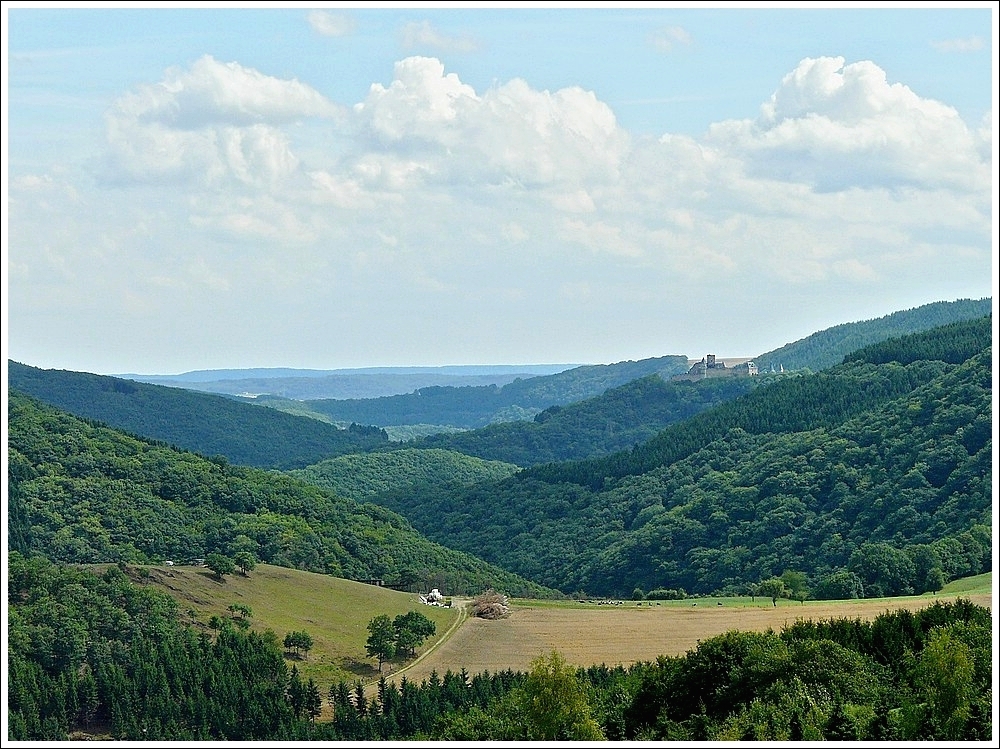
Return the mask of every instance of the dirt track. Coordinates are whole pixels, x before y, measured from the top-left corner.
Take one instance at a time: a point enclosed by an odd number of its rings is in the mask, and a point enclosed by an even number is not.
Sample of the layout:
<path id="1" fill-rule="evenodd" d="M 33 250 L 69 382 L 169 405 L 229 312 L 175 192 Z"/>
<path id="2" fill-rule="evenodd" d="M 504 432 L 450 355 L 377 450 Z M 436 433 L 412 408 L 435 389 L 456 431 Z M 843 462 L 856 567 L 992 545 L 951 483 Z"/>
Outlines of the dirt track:
<path id="1" fill-rule="evenodd" d="M 935 602 L 931 596 L 908 600 L 792 603 L 783 602 L 776 608 L 769 603 L 745 606 L 637 606 L 629 601 L 618 607 L 568 608 L 514 607 L 508 619 L 493 621 L 470 618 L 448 639 L 404 672 L 407 678 L 419 682 L 436 669 L 440 675 L 450 668 L 454 673 L 464 668 L 470 673 L 510 669 L 527 670 L 532 659 L 553 649 L 557 650 L 571 663 L 584 666 L 603 663 L 612 665 L 654 660 L 659 655 L 679 655 L 695 647 L 698 642 L 733 629 L 762 631 L 770 628 L 776 631 L 798 619 L 858 618 L 870 619 L 886 611 L 901 608 L 922 608 Z M 990 595 L 973 595 L 965 596 L 981 606 L 992 607 Z"/>

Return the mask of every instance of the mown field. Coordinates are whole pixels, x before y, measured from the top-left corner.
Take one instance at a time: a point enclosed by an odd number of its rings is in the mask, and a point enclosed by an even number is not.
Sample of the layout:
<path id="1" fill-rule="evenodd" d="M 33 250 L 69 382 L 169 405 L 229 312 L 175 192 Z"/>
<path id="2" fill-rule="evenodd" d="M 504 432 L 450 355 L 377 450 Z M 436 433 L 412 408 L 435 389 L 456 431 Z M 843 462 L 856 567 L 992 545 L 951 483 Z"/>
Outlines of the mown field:
<path id="1" fill-rule="evenodd" d="M 253 629 L 272 629 L 282 640 L 287 631 L 306 630 L 315 642 L 306 659 L 290 660 L 306 678 L 313 678 L 324 692 L 336 680 L 373 682 L 378 677 L 376 660 L 366 657 L 367 623 L 378 614 L 398 615 L 416 609 L 436 623 L 437 635 L 418 649 L 416 661 L 399 659 L 386 665 L 386 672 L 396 681 L 403 675 L 418 682 L 433 672 L 527 670 L 533 658 L 555 649 L 576 666 L 628 664 L 686 652 L 700 641 L 732 629 L 777 631 L 798 619 L 858 618 L 871 619 L 888 610 L 921 608 L 938 600 L 962 597 L 991 608 L 993 604 L 992 574 L 952 582 L 937 595 L 864 600 L 791 602 L 757 598 L 701 598 L 683 601 L 641 602 L 623 601 L 616 605 L 564 601 L 513 600 L 511 616 L 494 622 L 468 617 L 463 607 L 469 599 L 455 599 L 452 609 L 423 606 L 416 595 L 327 576 L 260 564 L 245 578 L 237 573 L 219 582 L 208 569 L 196 567 L 148 567 L 148 582 L 176 598 L 185 617 L 198 627 L 206 627 L 211 616 L 231 616 L 228 606 L 234 603 L 251 607 Z"/>
<path id="2" fill-rule="evenodd" d="M 421 612 L 436 624 L 438 640 L 461 618 L 459 609 L 427 606 L 420 603 L 417 595 L 328 576 L 268 565 L 259 565 L 245 577 L 238 573 L 225 576 L 221 583 L 208 568 L 188 566 L 152 566 L 140 568 L 149 572 L 148 583 L 168 593 L 178 601 L 183 618 L 199 628 L 207 628 L 211 616 L 228 617 L 234 615 L 227 608 L 232 604 L 247 606 L 252 610 L 251 625 L 254 630 L 273 630 L 281 640 L 290 631 L 307 631 L 313 639 L 314 646 L 303 659 L 288 659 L 289 665 L 294 664 L 305 679 L 313 678 L 325 693 L 331 683 L 344 679 L 350 682 L 377 678 L 377 660 L 366 657 L 367 623 L 376 616 L 383 613 L 393 617 L 413 610 Z M 397 668 L 406 662 L 398 659 L 386 668 Z M 418 658 L 433 642 L 429 642 L 417 650 Z"/>
<path id="3" fill-rule="evenodd" d="M 989 581 L 958 585 L 954 591 L 910 597 L 841 601 L 807 601 L 803 603 L 779 600 L 775 608 L 769 599 L 731 598 L 653 603 L 625 601 L 620 605 L 572 604 L 515 600 L 509 618 L 493 621 L 470 618 L 455 634 L 403 673 L 419 682 L 436 669 L 439 673 L 464 668 L 471 673 L 509 669 L 526 671 L 534 658 L 555 649 L 570 663 L 581 666 L 600 664 L 613 665 L 655 660 L 658 655 L 680 655 L 695 647 L 698 642 L 734 629 L 759 631 L 778 630 L 800 619 L 858 618 L 869 621 L 885 611 L 907 608 L 915 610 L 944 599 L 967 598 L 980 605 L 992 608 L 991 575 L 982 575 Z"/>

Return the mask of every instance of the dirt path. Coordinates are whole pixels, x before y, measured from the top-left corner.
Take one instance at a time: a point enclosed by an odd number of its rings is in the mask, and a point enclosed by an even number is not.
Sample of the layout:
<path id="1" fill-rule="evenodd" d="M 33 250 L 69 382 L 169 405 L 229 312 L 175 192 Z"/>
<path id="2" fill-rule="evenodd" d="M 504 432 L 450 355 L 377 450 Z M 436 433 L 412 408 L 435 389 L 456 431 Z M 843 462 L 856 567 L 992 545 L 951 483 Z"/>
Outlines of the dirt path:
<path id="1" fill-rule="evenodd" d="M 742 606 L 637 607 L 629 602 L 620 607 L 571 608 L 514 607 L 508 619 L 492 621 L 469 617 L 431 651 L 393 678 L 405 674 L 409 680 L 422 681 L 434 670 L 443 675 L 449 669 L 456 673 L 464 667 L 469 673 L 509 669 L 527 671 L 533 658 L 556 649 L 571 663 L 584 666 L 597 664 L 626 665 L 639 661 L 655 660 L 658 655 L 680 655 L 695 647 L 698 642 L 734 629 L 760 631 L 771 629 L 777 631 L 799 619 L 858 618 L 869 620 L 888 610 L 903 608 L 918 609 L 932 604 L 935 598 L 927 597 L 912 600 L 787 603 L 772 608 L 771 603 Z M 964 596 L 979 605 L 992 607 L 991 595 Z"/>

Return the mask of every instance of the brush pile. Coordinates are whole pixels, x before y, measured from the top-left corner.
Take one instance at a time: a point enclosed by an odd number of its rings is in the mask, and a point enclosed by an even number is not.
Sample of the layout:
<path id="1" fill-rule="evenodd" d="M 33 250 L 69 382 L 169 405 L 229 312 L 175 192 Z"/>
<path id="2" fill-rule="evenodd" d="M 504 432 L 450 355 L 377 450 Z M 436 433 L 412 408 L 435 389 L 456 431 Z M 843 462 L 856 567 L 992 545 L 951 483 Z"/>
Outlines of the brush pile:
<path id="1" fill-rule="evenodd" d="M 510 612 L 507 596 L 496 592 L 493 589 L 489 589 L 474 598 L 472 602 L 472 614 L 477 617 L 492 620 L 504 618 L 508 616 Z"/>

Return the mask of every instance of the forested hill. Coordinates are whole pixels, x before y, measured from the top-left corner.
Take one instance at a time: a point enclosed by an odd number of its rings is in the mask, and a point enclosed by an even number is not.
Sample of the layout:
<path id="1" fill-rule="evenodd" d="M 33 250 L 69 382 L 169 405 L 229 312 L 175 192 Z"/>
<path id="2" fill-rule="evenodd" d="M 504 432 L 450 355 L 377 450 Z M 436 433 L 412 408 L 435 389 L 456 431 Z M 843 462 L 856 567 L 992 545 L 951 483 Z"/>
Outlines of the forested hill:
<path id="1" fill-rule="evenodd" d="M 317 420 L 254 406 L 225 397 L 87 373 L 39 369 L 8 360 L 8 386 L 79 416 L 100 421 L 128 432 L 168 443 L 208 456 L 221 455 L 232 463 L 267 468 L 299 468 L 336 455 L 365 451 L 388 442 L 383 430 L 354 426 L 345 430 Z"/>
<path id="2" fill-rule="evenodd" d="M 569 481 L 599 488 L 609 480 L 642 474 L 685 458 L 732 429 L 740 429 L 752 434 L 799 432 L 817 428 L 828 428 L 905 395 L 939 374 L 939 366 L 920 366 L 921 362 L 961 363 L 979 353 L 988 357 L 992 339 L 992 316 L 954 323 L 917 334 L 886 340 L 849 355 L 841 365 L 813 374 L 783 378 L 771 387 L 754 389 L 738 399 L 721 404 L 686 421 L 667 428 L 645 443 L 629 451 L 587 461 L 557 463 L 538 467 L 521 475 L 551 482 Z M 910 366 L 879 366 L 904 363 Z"/>
<path id="3" fill-rule="evenodd" d="M 634 588 L 742 592 L 752 584 L 788 570 L 803 572 L 817 597 L 868 596 L 930 590 L 944 579 L 991 570 L 992 441 L 990 316 L 883 343 L 828 371 L 787 378 L 677 424 L 638 448 L 601 459 L 543 466 L 523 471 L 502 482 L 452 492 L 427 484 L 381 495 L 375 500 L 405 515 L 428 536 L 470 551 L 524 576 L 568 592 L 629 596 Z"/>
<path id="4" fill-rule="evenodd" d="M 354 579 L 383 578 L 389 585 L 399 581 L 461 593 L 496 587 L 516 594 L 544 596 L 549 591 L 476 558 L 426 540 L 401 516 L 375 505 L 358 503 L 285 475 L 209 459 L 88 422 L 11 389 L 8 419 L 8 524 L 10 549 L 25 553 L 37 552 L 55 561 L 79 563 L 114 562 L 144 563 L 205 558 L 214 553 L 230 556 L 245 550 L 262 562 Z"/>
<path id="5" fill-rule="evenodd" d="M 612 389 L 592 398 L 563 406 L 551 406 L 529 420 L 493 424 L 474 430 L 448 434 L 435 434 L 407 443 L 411 447 L 446 449 L 489 460 L 499 460 L 525 467 L 552 462 L 591 458 L 631 448 L 648 440 L 664 428 L 747 392 L 757 386 L 773 382 L 779 376 L 730 377 L 697 381 L 666 381 L 658 375 L 650 375 Z"/>
<path id="6" fill-rule="evenodd" d="M 762 371 L 768 371 L 773 364 L 774 368 L 821 370 L 840 363 L 847 354 L 891 337 L 897 337 L 935 328 L 954 322 L 978 318 L 992 313 L 992 298 L 976 300 L 964 299 L 951 302 L 935 302 L 870 320 L 841 324 L 815 333 L 803 339 L 785 345 L 775 350 L 761 354 L 754 359 Z"/>
<path id="7" fill-rule="evenodd" d="M 606 365 L 586 365 L 550 375 L 517 380 L 504 386 L 458 387 L 437 386 L 420 389 L 410 394 L 367 399 L 328 400 L 309 400 L 309 408 L 336 421 L 376 425 L 381 427 L 417 424 L 429 424 L 476 428 L 495 422 L 529 418 L 544 409 L 554 405 L 563 405 L 598 395 L 609 389 L 651 374 L 667 377 L 685 372 L 687 368 L 687 356 L 666 356 Z"/>

